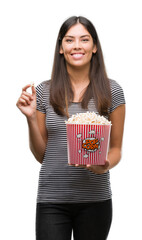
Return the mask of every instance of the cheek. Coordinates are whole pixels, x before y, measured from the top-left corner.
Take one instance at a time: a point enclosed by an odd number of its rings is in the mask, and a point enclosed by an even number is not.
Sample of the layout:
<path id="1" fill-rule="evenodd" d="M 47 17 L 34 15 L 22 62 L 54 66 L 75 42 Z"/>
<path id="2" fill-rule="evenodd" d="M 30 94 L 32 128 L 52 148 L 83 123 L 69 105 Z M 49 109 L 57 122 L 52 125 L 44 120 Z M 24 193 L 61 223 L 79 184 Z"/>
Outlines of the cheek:
<path id="1" fill-rule="evenodd" d="M 86 52 L 90 53 L 88 54 L 93 53 L 93 46 L 86 46 L 85 51 L 86 49 Z"/>
<path id="2" fill-rule="evenodd" d="M 72 46 L 70 45 L 68 46 L 64 45 L 62 46 L 64 54 L 67 54 L 71 52 L 72 48 Z"/>

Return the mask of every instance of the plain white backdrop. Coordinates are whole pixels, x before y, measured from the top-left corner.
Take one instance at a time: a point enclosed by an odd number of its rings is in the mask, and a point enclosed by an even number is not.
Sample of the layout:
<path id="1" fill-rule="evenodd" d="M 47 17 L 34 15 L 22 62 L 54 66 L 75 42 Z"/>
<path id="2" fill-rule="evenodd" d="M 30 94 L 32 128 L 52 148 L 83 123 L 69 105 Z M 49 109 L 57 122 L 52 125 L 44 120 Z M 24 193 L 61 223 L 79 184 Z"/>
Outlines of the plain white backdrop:
<path id="1" fill-rule="evenodd" d="M 69 1 L 23 0 L 3 0 L 0 4 L 0 83 L 1 90 L 0 93 L 0 139 L 1 143 L 0 160 L 0 238 L 4 240 L 10 239 L 19 240 L 35 240 L 35 220 L 36 200 L 40 165 L 34 158 L 29 150 L 28 141 L 28 128 L 26 123 L 26 119 L 16 107 L 16 102 L 20 94 L 23 86 L 34 81 L 36 85 L 45 80 L 50 79 L 54 53 L 55 44 L 58 32 L 61 25 L 67 18 L 73 15 L 81 15 L 90 19 L 94 24 L 99 36 L 109 77 L 116 80 L 124 89 L 126 101 L 126 116 L 123 146 L 123 154 L 121 162 L 118 166 L 111 170 L 111 183 L 113 195 L 113 220 L 108 240 L 138 240 L 142 239 L 141 225 L 142 211 L 142 166 L 141 141 L 142 133 L 141 114 L 142 94 L 141 88 L 142 74 L 141 70 L 142 48 L 142 39 L 141 26 L 142 18 L 140 1 L 122 0 L 117 1 L 113 0 L 90 0 L 86 1 L 76 0 Z"/>

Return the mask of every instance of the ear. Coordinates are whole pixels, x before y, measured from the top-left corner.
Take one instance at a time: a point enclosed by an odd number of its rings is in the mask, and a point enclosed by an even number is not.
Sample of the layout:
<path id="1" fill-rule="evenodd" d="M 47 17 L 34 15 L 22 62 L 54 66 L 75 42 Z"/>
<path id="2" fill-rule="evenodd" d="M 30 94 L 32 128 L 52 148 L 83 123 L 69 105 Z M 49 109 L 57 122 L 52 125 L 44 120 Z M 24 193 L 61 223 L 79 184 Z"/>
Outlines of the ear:
<path id="1" fill-rule="evenodd" d="M 63 50 L 62 46 L 61 44 L 59 53 L 62 54 L 64 53 Z"/>
<path id="2" fill-rule="evenodd" d="M 91 52 L 96 53 L 97 51 L 96 43 L 93 48 L 93 51 Z"/>

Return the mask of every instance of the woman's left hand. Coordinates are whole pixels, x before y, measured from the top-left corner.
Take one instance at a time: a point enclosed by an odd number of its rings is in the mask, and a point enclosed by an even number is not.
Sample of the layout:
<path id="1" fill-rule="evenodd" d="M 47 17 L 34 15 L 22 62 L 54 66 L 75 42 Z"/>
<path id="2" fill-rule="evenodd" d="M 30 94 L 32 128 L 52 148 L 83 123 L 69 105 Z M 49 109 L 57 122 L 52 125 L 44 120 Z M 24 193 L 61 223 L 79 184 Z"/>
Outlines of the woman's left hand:
<path id="1" fill-rule="evenodd" d="M 85 166 L 85 168 L 93 172 L 93 173 L 100 174 L 101 174 L 105 173 L 109 170 L 110 162 L 109 160 L 106 160 L 105 165 L 89 165 L 89 164 Z"/>
<path id="2" fill-rule="evenodd" d="M 89 165 L 82 165 L 76 164 L 73 166 L 80 167 L 81 167 L 89 170 L 96 174 L 101 174 L 106 173 L 109 169 L 110 165 L 110 161 L 107 159 L 105 163 L 105 165 L 93 165 L 87 164 Z"/>

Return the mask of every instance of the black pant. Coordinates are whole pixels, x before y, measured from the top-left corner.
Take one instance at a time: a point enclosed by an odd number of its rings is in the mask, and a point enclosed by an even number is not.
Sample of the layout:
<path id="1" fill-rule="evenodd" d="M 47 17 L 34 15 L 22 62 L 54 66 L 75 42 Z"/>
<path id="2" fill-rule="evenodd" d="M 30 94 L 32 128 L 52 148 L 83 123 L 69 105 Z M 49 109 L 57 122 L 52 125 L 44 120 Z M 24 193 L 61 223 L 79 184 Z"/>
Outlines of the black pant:
<path id="1" fill-rule="evenodd" d="M 112 219 L 112 203 L 111 199 L 106 201 L 93 203 L 63 204 L 59 204 L 39 203 L 37 204 L 36 221 L 36 240 L 71 240 L 72 229 L 73 231 L 74 240 L 103 240 L 107 239 Z"/>

